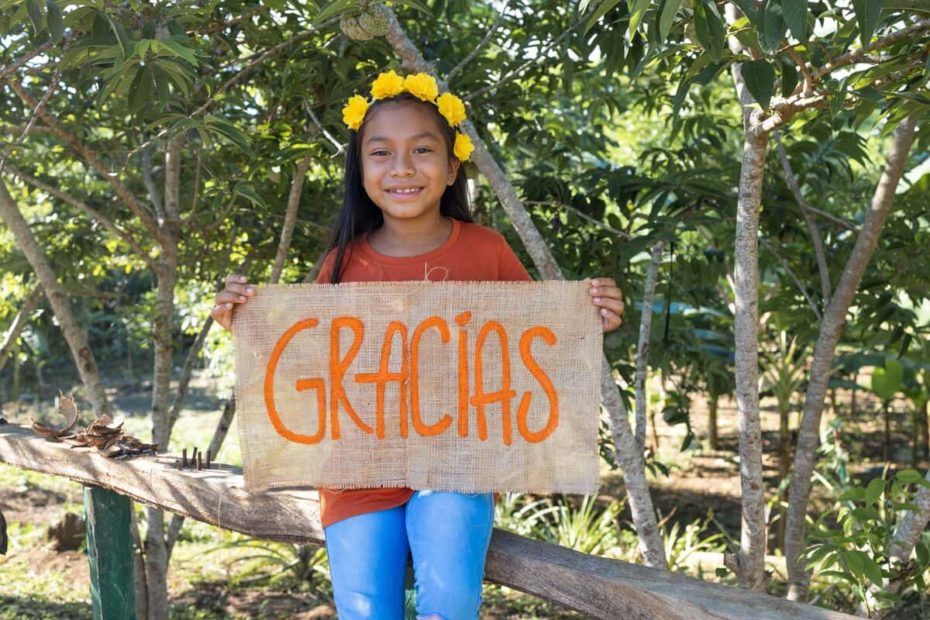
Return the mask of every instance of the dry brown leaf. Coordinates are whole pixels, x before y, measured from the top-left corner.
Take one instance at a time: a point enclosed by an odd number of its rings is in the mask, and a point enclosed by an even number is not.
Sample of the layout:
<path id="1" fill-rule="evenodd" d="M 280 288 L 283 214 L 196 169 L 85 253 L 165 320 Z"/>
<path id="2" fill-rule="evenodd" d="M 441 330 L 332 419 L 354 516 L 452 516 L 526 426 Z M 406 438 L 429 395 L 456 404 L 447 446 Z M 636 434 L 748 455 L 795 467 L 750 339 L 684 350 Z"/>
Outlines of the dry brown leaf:
<path id="1" fill-rule="evenodd" d="M 75 425 L 78 417 L 78 409 L 72 396 L 66 396 L 60 391 L 58 412 L 65 417 L 65 425 L 59 428 L 43 424 L 36 421 L 30 416 L 33 431 L 49 439 L 57 441 L 69 434 L 71 430 Z"/>

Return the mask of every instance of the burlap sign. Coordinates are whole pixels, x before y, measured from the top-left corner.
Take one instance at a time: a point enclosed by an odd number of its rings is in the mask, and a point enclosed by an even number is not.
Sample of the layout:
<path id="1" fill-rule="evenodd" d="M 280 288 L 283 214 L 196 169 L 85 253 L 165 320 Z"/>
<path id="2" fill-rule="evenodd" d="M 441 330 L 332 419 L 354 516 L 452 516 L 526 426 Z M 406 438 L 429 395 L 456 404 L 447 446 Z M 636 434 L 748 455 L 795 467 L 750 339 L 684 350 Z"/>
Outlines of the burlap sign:
<path id="1" fill-rule="evenodd" d="M 236 350 L 236 397 L 246 485 L 250 491 L 299 486 L 346 488 L 399 487 L 465 492 L 498 491 L 593 493 L 598 485 L 597 429 L 602 335 L 599 317 L 583 282 L 498 282 L 460 283 L 385 282 L 329 285 L 266 286 L 234 313 L 233 331 Z"/>

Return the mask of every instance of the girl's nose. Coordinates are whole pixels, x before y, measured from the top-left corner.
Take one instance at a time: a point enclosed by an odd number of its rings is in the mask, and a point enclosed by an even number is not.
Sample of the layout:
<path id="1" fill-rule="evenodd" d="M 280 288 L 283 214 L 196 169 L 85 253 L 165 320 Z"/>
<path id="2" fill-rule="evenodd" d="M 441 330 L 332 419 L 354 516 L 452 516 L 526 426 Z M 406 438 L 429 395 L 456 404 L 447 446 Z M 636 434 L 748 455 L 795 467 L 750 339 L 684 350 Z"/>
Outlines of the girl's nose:
<path id="1" fill-rule="evenodd" d="M 410 176 L 414 174 L 414 168 L 411 157 L 406 154 L 399 154 L 394 160 L 391 175 L 401 177 L 406 176 Z"/>

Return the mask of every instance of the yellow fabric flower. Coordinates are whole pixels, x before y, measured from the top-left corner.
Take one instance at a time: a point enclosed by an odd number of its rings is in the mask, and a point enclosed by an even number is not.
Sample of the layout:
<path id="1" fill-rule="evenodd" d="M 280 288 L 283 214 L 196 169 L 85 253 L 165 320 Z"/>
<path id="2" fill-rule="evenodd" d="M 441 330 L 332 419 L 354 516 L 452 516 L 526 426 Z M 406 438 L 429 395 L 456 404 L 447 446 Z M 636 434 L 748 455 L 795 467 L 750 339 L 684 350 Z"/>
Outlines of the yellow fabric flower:
<path id="1" fill-rule="evenodd" d="M 460 98 L 448 92 L 442 94 L 436 101 L 440 114 L 446 119 L 450 126 L 455 127 L 466 118 L 464 105 Z"/>
<path id="2" fill-rule="evenodd" d="M 354 130 L 358 130 L 365 116 L 369 105 L 366 99 L 358 94 L 351 97 L 343 108 L 343 120 L 350 129 Z"/>
<path id="3" fill-rule="evenodd" d="M 409 75 L 405 78 L 404 85 L 406 90 L 415 96 L 422 100 L 431 102 L 438 96 L 438 87 L 434 78 L 426 73 L 420 73 L 413 75 Z"/>
<path id="4" fill-rule="evenodd" d="M 372 84 L 371 89 L 371 94 L 374 99 L 378 100 L 395 96 L 404 91 L 405 80 L 393 70 L 379 74 Z"/>
<path id="5" fill-rule="evenodd" d="M 474 149 L 472 142 L 468 136 L 457 131 L 454 144 L 453 153 L 460 161 L 467 161 L 470 157 L 470 155 Z"/>

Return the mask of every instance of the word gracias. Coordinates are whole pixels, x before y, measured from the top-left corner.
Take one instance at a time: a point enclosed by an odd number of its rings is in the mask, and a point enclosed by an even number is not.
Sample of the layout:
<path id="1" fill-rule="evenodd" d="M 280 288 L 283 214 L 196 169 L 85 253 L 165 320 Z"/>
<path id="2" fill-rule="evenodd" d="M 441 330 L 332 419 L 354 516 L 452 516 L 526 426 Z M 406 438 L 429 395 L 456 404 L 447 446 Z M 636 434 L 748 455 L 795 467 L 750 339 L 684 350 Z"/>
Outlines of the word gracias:
<path id="1" fill-rule="evenodd" d="M 419 436 L 429 437 L 443 434 L 453 425 L 453 416 L 445 413 L 434 423 L 424 422 L 420 409 L 419 371 L 421 366 L 420 343 L 430 330 L 446 346 L 452 338 L 448 323 L 440 316 L 432 316 L 419 323 L 410 334 L 406 323 L 394 321 L 389 324 L 383 337 L 378 371 L 353 374 L 357 384 L 376 384 L 375 428 L 370 427 L 358 414 L 347 397 L 344 382 L 365 338 L 365 327 L 360 319 L 350 316 L 337 316 L 330 323 L 328 376 L 329 396 L 327 408 L 327 384 L 322 377 L 299 378 L 294 386 L 298 392 L 315 391 L 318 417 L 316 432 L 311 435 L 294 432 L 283 423 L 275 402 L 275 374 L 282 355 L 296 334 L 318 327 L 320 320 L 313 318 L 300 320 L 285 331 L 275 344 L 267 364 L 264 382 L 264 398 L 268 416 L 277 433 L 290 441 L 303 444 L 317 444 L 326 437 L 328 412 L 331 438 L 337 441 L 341 436 L 339 411 L 343 408 L 357 428 L 380 439 L 385 437 L 386 386 L 393 382 L 399 385 L 399 437 L 408 438 L 411 426 Z M 469 410 L 473 406 L 479 441 L 488 439 L 486 409 L 489 405 L 500 404 L 503 443 L 510 446 L 514 437 L 510 402 L 518 395 L 511 387 L 511 366 L 507 332 L 500 323 L 489 319 L 481 328 L 471 351 L 474 373 L 474 386 L 469 384 L 469 334 L 467 326 L 471 318 L 470 311 L 456 316 L 457 333 L 457 433 L 463 438 L 469 436 Z M 520 360 L 545 393 L 550 407 L 545 425 L 536 431 L 529 428 L 532 392 L 525 392 L 520 398 L 516 413 L 516 430 L 529 443 L 542 442 L 556 430 L 559 418 L 558 396 L 552 381 L 531 355 L 531 345 L 536 338 L 551 347 L 557 343 L 556 335 L 546 327 L 534 326 L 524 330 L 519 339 Z M 491 392 L 485 391 L 485 344 L 492 333 L 499 342 L 500 368 L 500 388 Z M 390 369 L 389 364 L 395 346 L 401 346 L 401 368 L 395 372 Z M 340 335 L 341 330 L 351 330 L 354 339 L 346 352 L 341 350 Z M 400 344 L 394 345 L 399 335 Z"/>

